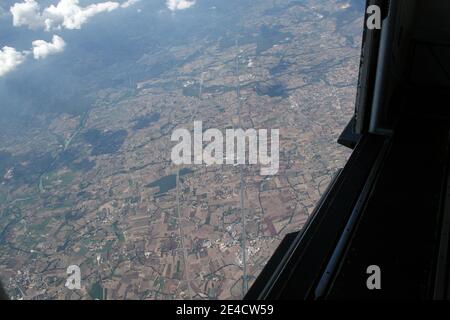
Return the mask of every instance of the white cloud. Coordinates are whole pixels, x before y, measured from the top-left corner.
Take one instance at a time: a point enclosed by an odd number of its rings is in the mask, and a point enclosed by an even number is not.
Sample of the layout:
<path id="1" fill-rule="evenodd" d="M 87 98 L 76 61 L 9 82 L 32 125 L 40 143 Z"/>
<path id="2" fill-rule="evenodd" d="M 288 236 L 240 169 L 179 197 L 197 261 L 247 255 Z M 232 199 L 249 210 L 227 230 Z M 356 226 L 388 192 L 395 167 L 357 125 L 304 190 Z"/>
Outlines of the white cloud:
<path id="1" fill-rule="evenodd" d="M 195 5 L 196 1 L 194 0 L 167 0 L 166 4 L 167 4 L 168 9 L 172 11 L 181 10 L 187 9 Z"/>
<path id="2" fill-rule="evenodd" d="M 22 2 L 18 2 L 10 7 L 10 11 L 13 17 L 13 25 L 17 27 L 21 26 L 25 26 L 31 29 L 44 29 L 47 31 L 58 29 L 80 29 L 89 19 L 102 12 L 109 12 L 121 8 L 128 8 L 141 0 L 127 0 L 122 2 L 110 1 L 96 3 L 83 7 L 79 5 L 79 0 L 61 0 L 55 5 L 50 5 L 42 10 L 39 4 L 36 0 L 22 0 Z M 66 44 L 61 37 L 54 35 L 51 42 L 47 42 L 43 40 L 36 40 L 32 42 L 32 51 L 24 51 L 20 52 L 13 48 L 6 46 L 0 49 L 0 77 L 13 70 L 19 65 L 25 61 L 27 56 L 32 53 L 35 59 L 43 59 L 50 55 L 64 51 Z M 7 13 L 0 7 L 0 17 Z"/>
<path id="3" fill-rule="evenodd" d="M 119 3 L 110 1 L 101 3 L 93 4 L 83 8 L 78 5 L 78 0 L 61 0 L 56 6 L 52 5 L 44 10 L 43 17 L 45 17 L 45 22 L 46 30 L 58 29 L 62 27 L 69 29 L 78 29 L 92 17 L 102 12 L 109 12 L 119 8 Z"/>
<path id="4" fill-rule="evenodd" d="M 1 49 L 0 50 L 0 77 L 13 70 L 19 65 L 25 61 L 26 57 L 24 53 L 19 52 L 15 49 L 11 47 L 6 46 Z"/>
<path id="5" fill-rule="evenodd" d="M 27 56 L 32 52 L 35 59 L 43 59 L 50 55 L 58 53 L 64 51 L 65 46 L 66 46 L 65 42 L 60 36 L 54 35 L 51 42 L 47 42 L 43 40 L 36 40 L 31 43 L 33 47 L 31 51 L 26 50 L 21 52 L 12 47 L 4 46 L 0 51 L 0 77 L 12 71 L 26 60 Z"/>
<path id="6" fill-rule="evenodd" d="M 56 35 L 54 35 L 52 39 L 52 42 L 47 42 L 43 40 L 36 40 L 32 42 L 33 50 L 33 55 L 35 59 L 41 59 L 45 58 L 49 55 L 55 54 L 64 51 L 64 49 L 66 45 L 64 40 L 60 37 Z"/>
<path id="7" fill-rule="evenodd" d="M 26 0 L 22 3 L 15 3 L 10 9 L 10 11 L 13 16 L 13 26 L 21 26 L 25 25 L 32 29 L 37 29 L 44 26 L 44 22 L 40 12 L 39 4 L 33 0 Z"/>
<path id="8" fill-rule="evenodd" d="M 17 27 L 20 26 L 26 26 L 32 29 L 37 29 L 42 28 L 48 31 L 64 28 L 69 29 L 80 29 L 82 25 L 86 23 L 89 19 L 102 12 L 109 12 L 120 8 L 127 8 L 140 0 L 128 0 L 122 3 L 111 1 L 102 2 L 89 5 L 85 7 L 81 7 L 78 0 L 61 0 L 55 5 L 51 5 L 42 11 L 36 0 L 25 0 L 21 3 L 16 3 L 9 9 L 13 17 L 13 25 Z"/>

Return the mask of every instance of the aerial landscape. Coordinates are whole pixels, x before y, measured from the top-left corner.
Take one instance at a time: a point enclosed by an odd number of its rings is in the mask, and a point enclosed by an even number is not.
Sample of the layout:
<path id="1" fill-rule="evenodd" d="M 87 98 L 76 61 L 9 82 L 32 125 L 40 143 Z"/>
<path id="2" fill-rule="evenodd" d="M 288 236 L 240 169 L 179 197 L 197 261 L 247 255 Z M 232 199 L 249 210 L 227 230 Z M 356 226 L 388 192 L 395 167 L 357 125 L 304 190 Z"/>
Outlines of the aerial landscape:
<path id="1" fill-rule="evenodd" d="M 51 40 L 54 33 L 66 41 L 63 50 L 43 59 L 29 58 L 0 78 L 0 278 L 12 299 L 242 299 L 286 234 L 301 230 L 337 171 L 345 165 L 351 151 L 335 142 L 353 115 L 360 57 L 364 3 L 358 0 L 264 0 L 130 1 L 113 10 L 99 14 L 78 28 L 64 27 L 50 31 L 11 25 L 14 13 L 9 10 L 18 0 L 1 2 L 0 17 L 0 48 L 7 45 L 25 50 L 36 37 Z M 259 165 L 176 165 L 171 162 L 172 132 L 178 128 L 192 129 L 194 121 L 202 121 L 204 128 L 280 129 L 280 160 L 277 175 L 261 176 Z M 81 289 L 72 291 L 66 287 L 67 267 L 77 265 L 81 270 Z M 59 1 L 42 1 L 42 9 Z M 80 7 L 94 2 L 80 0 Z"/>

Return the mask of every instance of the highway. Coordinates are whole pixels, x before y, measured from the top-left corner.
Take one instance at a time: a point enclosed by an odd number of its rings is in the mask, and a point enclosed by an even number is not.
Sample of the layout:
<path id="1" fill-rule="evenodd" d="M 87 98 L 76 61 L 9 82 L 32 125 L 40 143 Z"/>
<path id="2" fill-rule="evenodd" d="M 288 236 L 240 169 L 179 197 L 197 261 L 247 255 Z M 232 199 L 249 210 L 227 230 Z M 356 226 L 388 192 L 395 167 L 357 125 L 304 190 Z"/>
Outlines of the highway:
<path id="1" fill-rule="evenodd" d="M 184 242 L 184 235 L 182 223 L 182 218 L 180 202 L 179 181 L 179 175 L 180 171 L 178 168 L 176 178 L 176 193 L 177 209 L 177 213 L 179 229 L 179 233 L 181 249 L 183 253 L 183 259 L 185 278 L 186 284 L 187 282 L 189 300 L 192 300 L 192 292 L 189 275 L 190 274 L 189 269 L 188 260 L 188 256 L 186 248 Z"/>
<path id="2" fill-rule="evenodd" d="M 242 232 L 241 244 L 243 271 L 243 285 L 242 287 L 243 295 L 244 297 L 248 290 L 247 260 L 247 254 L 246 245 L 247 241 L 246 226 L 245 197 L 245 179 L 243 169 L 243 165 L 239 165 L 240 179 L 240 201 Z M 242 128 L 241 114 L 242 104 L 240 89 L 240 55 L 238 51 L 235 62 L 236 78 L 236 93 L 238 104 L 237 114 L 238 116 L 238 124 L 239 128 Z M 236 41 L 236 46 L 238 50 L 239 48 L 238 41 Z"/>

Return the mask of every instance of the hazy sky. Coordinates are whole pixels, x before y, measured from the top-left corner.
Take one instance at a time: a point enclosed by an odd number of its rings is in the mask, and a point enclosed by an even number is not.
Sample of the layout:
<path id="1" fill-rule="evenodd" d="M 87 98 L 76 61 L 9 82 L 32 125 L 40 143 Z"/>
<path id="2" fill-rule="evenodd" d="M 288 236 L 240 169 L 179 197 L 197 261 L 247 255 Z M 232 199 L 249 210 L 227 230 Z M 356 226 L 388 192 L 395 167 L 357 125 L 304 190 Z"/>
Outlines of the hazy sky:
<path id="1" fill-rule="evenodd" d="M 16 48 L 2 39 L 0 39 L 0 77 L 4 76 L 13 71 L 28 59 L 33 59 L 37 60 L 44 59 L 51 55 L 62 53 L 66 47 L 66 41 L 58 34 L 65 30 L 72 30 L 75 32 L 82 29 L 84 25 L 101 14 L 106 14 L 118 10 L 135 10 L 136 14 L 140 14 L 141 10 L 137 5 L 141 0 L 106 1 L 104 2 L 93 2 L 81 4 L 79 0 L 42 1 L 38 2 L 35 0 L 24 0 L 21 2 L 16 2 L 9 5 L 7 3 L 3 4 L 0 10 L 0 16 L 4 24 L 6 19 L 14 28 L 23 28 L 28 29 L 29 35 L 36 34 L 36 38 L 43 35 L 37 31 L 46 31 L 45 39 L 37 39 L 32 41 L 27 48 Z M 185 10 L 191 8 L 195 5 L 195 0 L 167 0 L 165 4 L 168 10 L 172 11 Z M 5 33 L 9 30 L 3 30 Z"/>

